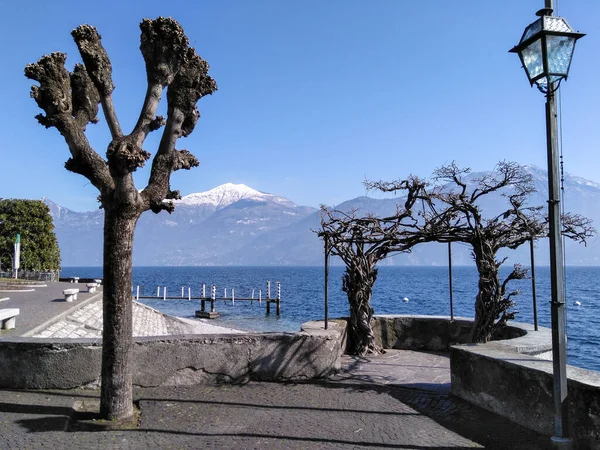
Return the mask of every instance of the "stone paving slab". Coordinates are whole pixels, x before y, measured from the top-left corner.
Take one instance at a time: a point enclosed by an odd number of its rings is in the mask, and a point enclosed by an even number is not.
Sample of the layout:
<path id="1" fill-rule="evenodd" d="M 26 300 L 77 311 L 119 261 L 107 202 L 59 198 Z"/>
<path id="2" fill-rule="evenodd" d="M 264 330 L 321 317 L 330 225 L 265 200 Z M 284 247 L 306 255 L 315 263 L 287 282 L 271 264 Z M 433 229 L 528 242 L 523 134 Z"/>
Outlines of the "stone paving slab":
<path id="1" fill-rule="evenodd" d="M 422 448 L 454 449 L 483 448 L 479 444 L 448 429 L 396 399 L 387 392 L 341 386 L 310 384 L 251 383 L 243 386 L 198 387 L 179 389 L 156 389 L 144 393 L 140 403 L 142 411 L 141 430 L 172 431 L 180 437 L 185 436 L 184 442 L 190 446 L 193 442 L 197 447 L 271 449 Z"/>
<path id="2" fill-rule="evenodd" d="M 345 369 L 334 377 L 333 380 L 352 383 L 363 383 L 401 386 L 411 388 L 444 392 L 449 392 L 451 379 L 449 353 L 444 353 L 388 350 L 382 355 L 360 357 L 347 355 L 342 355 L 342 363 Z"/>

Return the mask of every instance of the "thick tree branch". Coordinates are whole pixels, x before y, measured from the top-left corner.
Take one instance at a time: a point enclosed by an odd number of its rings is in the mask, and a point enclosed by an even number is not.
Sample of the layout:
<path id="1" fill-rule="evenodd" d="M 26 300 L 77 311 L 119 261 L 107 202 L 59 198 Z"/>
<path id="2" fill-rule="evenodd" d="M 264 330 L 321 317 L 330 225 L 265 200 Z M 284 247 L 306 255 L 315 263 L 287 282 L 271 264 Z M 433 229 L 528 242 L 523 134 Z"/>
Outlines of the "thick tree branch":
<path id="1" fill-rule="evenodd" d="M 199 117 L 199 113 L 196 107 L 198 100 L 206 95 L 211 94 L 217 89 L 215 81 L 208 75 L 208 64 L 198 56 L 193 48 L 188 48 L 179 69 L 167 91 L 168 111 L 168 116 L 159 147 L 153 162 L 150 178 L 147 188 L 142 192 L 148 208 L 154 210 L 163 208 L 162 201 L 165 197 L 169 188 L 168 181 L 171 173 L 176 170 L 193 168 L 199 164 L 195 157 L 185 150 L 178 152 L 175 149 L 176 142 L 179 137 L 188 135 L 192 132 Z"/>
<path id="2" fill-rule="evenodd" d="M 145 19 L 140 23 L 141 37 L 140 49 L 145 60 L 148 86 L 139 118 L 131 134 L 137 146 L 141 147 L 145 139 L 150 132 L 156 130 L 165 124 L 163 116 L 155 117 L 157 107 L 160 101 L 163 89 L 171 83 L 180 69 L 189 45 L 189 41 L 180 25 L 174 19 L 160 17 L 155 20 Z"/>
<path id="3" fill-rule="evenodd" d="M 114 184 L 105 161 L 92 149 L 84 133 L 87 122 L 95 120 L 97 110 L 96 95 L 92 86 L 90 86 L 86 75 L 82 68 L 76 68 L 74 73 L 70 74 L 64 67 L 66 56 L 62 53 L 53 53 L 43 57 L 36 63 L 27 65 L 25 69 L 25 76 L 40 83 L 40 87 L 32 86 L 31 95 L 46 115 L 40 114 L 36 116 L 39 122 L 47 128 L 54 127 L 62 134 L 68 146 L 72 156 L 65 164 L 67 169 L 85 176 L 97 188 L 102 192 L 107 192 L 114 188 Z"/>
<path id="4" fill-rule="evenodd" d="M 99 93 L 103 111 L 113 139 L 121 137 L 122 133 L 116 114 L 112 100 L 112 93 L 114 89 L 114 85 L 112 79 L 112 66 L 109 58 L 101 42 L 101 36 L 94 27 L 87 25 L 81 25 L 72 31 L 72 35 L 77 45 L 87 71 L 91 79 Z"/>
<path id="5" fill-rule="evenodd" d="M 93 84 L 84 66 L 80 64 L 76 64 L 73 72 L 70 77 L 72 93 L 72 104 L 73 114 L 79 125 L 85 128 L 88 122 L 93 123 L 97 123 L 98 104 L 100 103 L 100 98 L 97 90 Z"/>

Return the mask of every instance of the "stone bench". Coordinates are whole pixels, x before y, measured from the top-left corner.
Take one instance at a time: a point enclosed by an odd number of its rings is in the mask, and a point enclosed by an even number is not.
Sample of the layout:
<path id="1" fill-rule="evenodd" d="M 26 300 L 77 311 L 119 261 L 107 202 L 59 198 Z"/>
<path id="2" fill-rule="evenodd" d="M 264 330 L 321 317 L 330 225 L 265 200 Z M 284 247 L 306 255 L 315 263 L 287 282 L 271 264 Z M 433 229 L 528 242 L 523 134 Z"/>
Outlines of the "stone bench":
<path id="1" fill-rule="evenodd" d="M 65 299 L 66 302 L 72 302 L 73 300 L 77 300 L 77 294 L 79 293 L 79 289 L 64 289 L 63 292 Z"/>
<path id="2" fill-rule="evenodd" d="M 102 279 L 94 279 L 94 281 L 99 287 L 102 283 Z"/>
<path id="3" fill-rule="evenodd" d="M 70 277 L 69 280 L 70 283 L 78 283 L 79 281 L 79 277 Z"/>
<path id="4" fill-rule="evenodd" d="M 95 293 L 98 285 L 96 284 L 98 283 L 88 283 L 86 284 L 87 288 L 87 292 L 90 293 Z"/>
<path id="5" fill-rule="evenodd" d="M 1 328 L 7 330 L 14 329 L 16 321 L 16 316 L 18 316 L 20 312 L 19 308 L 7 308 L 5 309 L 0 309 L 0 314 Z"/>

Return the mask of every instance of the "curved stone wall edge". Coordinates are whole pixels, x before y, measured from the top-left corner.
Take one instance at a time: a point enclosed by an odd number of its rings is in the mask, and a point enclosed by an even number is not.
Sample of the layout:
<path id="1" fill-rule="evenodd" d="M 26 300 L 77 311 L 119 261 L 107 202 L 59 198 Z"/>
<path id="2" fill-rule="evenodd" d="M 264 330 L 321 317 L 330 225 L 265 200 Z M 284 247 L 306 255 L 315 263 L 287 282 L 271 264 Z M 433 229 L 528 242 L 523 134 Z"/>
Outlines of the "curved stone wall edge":
<path id="1" fill-rule="evenodd" d="M 525 330 L 528 334 L 514 339 L 490 342 L 483 344 L 461 344 L 452 346 L 450 352 L 451 378 L 451 392 L 458 397 L 508 418 L 513 421 L 547 436 L 554 435 L 553 370 L 552 361 L 546 357 L 551 349 L 551 330 L 544 327 L 535 332 L 532 325 L 525 324 L 510 324 Z M 594 448 L 600 441 L 600 373 L 567 365 L 569 411 L 571 434 L 575 442 L 575 448 Z"/>

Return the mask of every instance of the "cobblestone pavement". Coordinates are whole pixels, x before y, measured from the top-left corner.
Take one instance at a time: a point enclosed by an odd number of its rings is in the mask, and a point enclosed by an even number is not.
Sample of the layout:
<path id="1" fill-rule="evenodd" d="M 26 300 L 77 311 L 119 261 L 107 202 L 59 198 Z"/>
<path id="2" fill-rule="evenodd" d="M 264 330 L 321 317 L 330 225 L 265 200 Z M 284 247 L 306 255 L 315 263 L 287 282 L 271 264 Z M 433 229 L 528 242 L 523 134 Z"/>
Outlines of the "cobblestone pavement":
<path id="1" fill-rule="evenodd" d="M 432 381 L 440 378 L 447 356 L 419 352 L 389 351 L 381 357 L 360 358 L 360 370 L 356 369 L 356 358 L 344 357 L 344 370 L 332 380 L 301 383 L 279 383 L 253 382 L 243 385 L 168 387 L 136 389 L 135 396 L 141 414 L 138 428 L 128 430 L 105 431 L 103 423 L 74 412 L 73 407 L 77 402 L 98 407 L 98 391 L 31 392 L 3 391 L 0 406 L 0 448 L 32 449 L 43 448 L 68 449 L 195 449 L 199 448 L 248 449 L 463 449 L 474 448 L 531 450 L 549 448 L 549 439 L 451 396 L 446 390 L 435 387 Z M 420 367 L 425 389 L 415 389 L 412 374 L 418 372 Z M 384 365 L 389 373 L 383 379 L 371 374 L 382 374 Z M 404 367 L 411 367 L 404 376 Z"/>
<path id="2" fill-rule="evenodd" d="M 237 330 L 211 325 L 201 321 L 187 320 L 169 316 L 140 303 L 134 302 L 133 307 L 133 336 L 155 336 L 214 333 L 242 333 Z M 100 338 L 102 334 L 102 302 L 100 298 L 71 312 L 47 327 L 35 333 L 32 337 L 41 338 Z"/>

